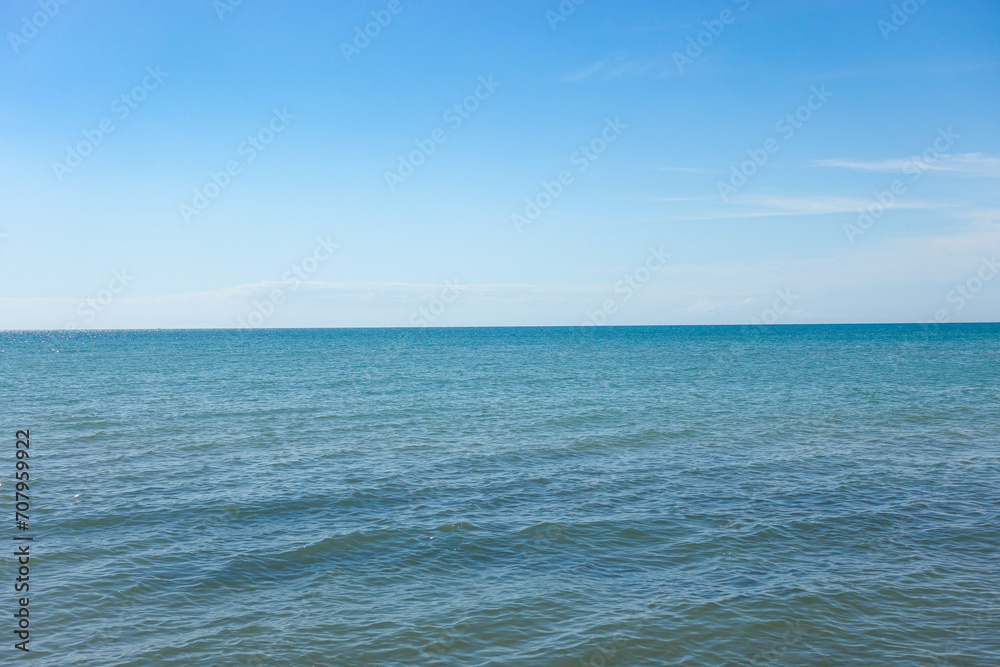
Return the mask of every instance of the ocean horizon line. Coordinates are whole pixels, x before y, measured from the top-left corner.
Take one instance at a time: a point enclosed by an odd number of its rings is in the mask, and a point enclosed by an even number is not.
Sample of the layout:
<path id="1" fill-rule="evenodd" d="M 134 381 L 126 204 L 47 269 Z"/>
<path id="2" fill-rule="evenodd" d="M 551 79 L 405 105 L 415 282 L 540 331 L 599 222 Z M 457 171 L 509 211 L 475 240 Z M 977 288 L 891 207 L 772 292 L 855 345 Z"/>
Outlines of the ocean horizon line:
<path id="1" fill-rule="evenodd" d="M 923 327 L 1000 325 L 1000 320 L 994 321 L 955 322 L 830 322 L 808 323 L 731 323 L 709 324 L 656 324 L 576 325 L 465 325 L 443 326 L 345 326 L 323 327 L 132 327 L 124 328 L 90 328 L 16 329 L 0 328 L 0 333 L 111 332 L 138 331 L 308 331 L 341 330 L 458 330 L 481 329 L 588 329 L 687 328 L 784 328 L 886 326 L 906 326 Z"/>

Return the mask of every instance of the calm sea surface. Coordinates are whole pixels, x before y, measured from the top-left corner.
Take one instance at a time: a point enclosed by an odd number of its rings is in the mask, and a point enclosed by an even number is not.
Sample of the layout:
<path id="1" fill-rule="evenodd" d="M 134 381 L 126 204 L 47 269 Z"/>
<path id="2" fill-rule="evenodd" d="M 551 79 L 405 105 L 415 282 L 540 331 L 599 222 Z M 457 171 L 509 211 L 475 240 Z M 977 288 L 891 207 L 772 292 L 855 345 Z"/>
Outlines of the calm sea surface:
<path id="1" fill-rule="evenodd" d="M 15 429 L 31 430 L 31 663 L 50 665 L 604 665 L 998 665 L 1000 649 L 1000 325 L 848 326 L 85 332 L 0 332 L 2 540 L 14 545 L 13 479 Z M 14 560 L 8 545 L 0 556 L 0 663 L 14 665 Z"/>

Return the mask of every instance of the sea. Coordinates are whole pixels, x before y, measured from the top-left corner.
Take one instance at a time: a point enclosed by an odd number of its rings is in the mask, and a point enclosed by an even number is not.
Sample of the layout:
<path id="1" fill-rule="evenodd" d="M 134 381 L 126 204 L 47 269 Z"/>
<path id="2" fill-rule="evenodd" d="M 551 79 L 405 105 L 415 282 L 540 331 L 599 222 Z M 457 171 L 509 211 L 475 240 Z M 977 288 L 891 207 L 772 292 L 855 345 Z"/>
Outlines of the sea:
<path id="1" fill-rule="evenodd" d="M 1000 656 L 1000 324 L 911 325 L 82 331 L 0 332 L 0 391 L 4 442 L 0 452 L 0 663 L 14 665 L 410 665 L 595 667 L 677 665 L 999 665 Z M 15 524 L 16 430 L 30 432 L 28 521 Z M 30 544 L 30 593 L 16 593 L 16 545 Z M 19 597 L 30 598 L 30 653 L 16 649 Z"/>

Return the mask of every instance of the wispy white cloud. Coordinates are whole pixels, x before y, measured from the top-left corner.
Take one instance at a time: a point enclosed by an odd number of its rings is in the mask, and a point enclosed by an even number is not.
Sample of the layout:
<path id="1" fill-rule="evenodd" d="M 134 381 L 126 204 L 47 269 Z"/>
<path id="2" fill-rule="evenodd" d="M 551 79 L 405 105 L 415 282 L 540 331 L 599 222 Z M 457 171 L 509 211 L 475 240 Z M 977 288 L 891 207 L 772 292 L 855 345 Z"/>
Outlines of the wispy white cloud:
<path id="1" fill-rule="evenodd" d="M 920 63 L 889 66 L 843 68 L 829 71 L 819 74 L 812 73 L 809 78 L 804 78 L 803 82 L 809 83 L 818 80 L 844 79 L 848 78 L 891 77 L 921 75 L 957 75 L 969 73 L 994 71 L 1000 69 L 1000 62 L 980 62 L 950 63 L 932 62 L 925 64 Z"/>
<path id="2" fill-rule="evenodd" d="M 268 300 L 275 289 L 283 290 L 279 304 L 273 307 L 274 317 L 267 326 L 408 326 L 410 314 L 442 293 L 443 285 L 390 282 L 339 282 L 306 281 L 293 288 L 294 282 L 267 281 L 194 292 L 117 296 L 96 321 L 83 323 L 84 327 L 111 328 L 143 328 L 174 327 L 211 328 L 236 326 L 258 302 Z M 468 284 L 458 280 L 461 294 L 449 316 L 466 325 L 501 324 L 514 313 L 537 312 L 532 317 L 544 317 L 546 312 L 555 313 L 575 324 L 594 295 L 608 291 L 605 283 L 566 285 L 480 283 Z M 73 319 L 81 299 L 62 297 L 0 297 L 0 329 L 63 329 Z"/>
<path id="3" fill-rule="evenodd" d="M 720 301 L 714 301 L 706 297 L 699 300 L 691 306 L 681 309 L 683 311 L 702 314 L 712 313 L 729 309 L 730 305 L 728 302 Z"/>
<path id="4" fill-rule="evenodd" d="M 694 173 L 705 174 L 720 173 L 719 169 L 712 169 L 677 166 L 659 166 L 652 168 L 659 171 L 682 172 L 687 173 Z"/>
<path id="5" fill-rule="evenodd" d="M 810 216 L 849 213 L 856 213 L 858 209 L 868 207 L 872 203 L 870 199 L 851 197 L 817 196 L 807 197 L 773 196 L 745 196 L 724 207 L 720 207 L 697 214 L 670 216 L 663 218 L 669 221 L 704 221 L 747 218 L 757 218 L 783 216 Z M 913 210 L 946 208 L 958 206 L 958 204 L 932 201 L 899 198 L 888 208 Z"/>
<path id="6" fill-rule="evenodd" d="M 649 282 L 614 320 L 615 324 L 668 324 L 747 323 L 774 299 L 775 289 L 790 290 L 799 300 L 782 322 L 907 321 L 932 319 L 938 309 L 945 308 L 953 319 L 970 321 L 994 319 L 1000 305 L 1000 284 L 992 281 L 963 312 L 955 311 L 946 299 L 948 291 L 974 274 L 984 262 L 1000 254 L 1000 223 L 989 228 L 972 227 L 944 235 L 873 238 L 863 246 L 831 248 L 809 256 L 782 258 L 749 255 L 737 262 L 709 259 L 688 263 L 672 263 L 664 276 Z M 408 326 L 412 311 L 440 289 L 440 285 L 387 282 L 314 282 L 291 294 L 269 325 L 278 326 Z M 440 324 L 469 326 L 492 325 L 577 325 L 612 286 L 604 282 L 596 285 L 464 284 L 463 295 Z M 257 292 L 283 283 L 254 283 L 205 292 L 117 298 L 96 324 L 105 328 L 232 327 L 247 313 L 251 300 L 263 297 Z M 61 328 L 79 301 L 75 298 L 0 298 L 0 328 Z M 871 299 L 873 292 L 885 298 Z"/>
<path id="7" fill-rule="evenodd" d="M 871 198 L 823 196 L 791 197 L 787 196 L 748 196 L 740 199 L 738 203 L 759 207 L 765 212 L 770 211 L 771 214 L 790 215 L 822 215 L 849 212 L 854 212 L 859 208 L 871 205 Z M 942 208 L 955 206 L 955 204 L 922 200 L 905 200 L 899 199 L 889 208 L 916 209 Z"/>
<path id="8" fill-rule="evenodd" d="M 620 26 L 615 26 L 603 29 L 602 32 L 609 33 L 641 33 L 671 31 L 680 32 L 690 27 L 690 23 L 674 22 L 676 23 L 656 23 Z"/>
<path id="9" fill-rule="evenodd" d="M 979 153 L 966 153 L 962 154 L 945 154 L 933 160 L 925 160 L 919 156 L 869 161 L 842 159 L 825 159 L 812 161 L 813 166 L 838 168 L 862 171 L 901 173 L 905 170 L 919 167 L 922 170 L 960 173 L 983 177 L 1000 177 L 1000 158 L 989 156 Z"/>
<path id="10" fill-rule="evenodd" d="M 630 58 L 623 55 L 619 55 L 614 57 L 596 62 L 579 70 L 563 75 L 562 80 L 570 82 L 583 82 L 593 80 L 607 80 L 619 78 L 633 78 L 648 75 L 658 78 L 678 75 L 677 69 L 667 57 L 644 58 Z"/>
<path id="11" fill-rule="evenodd" d="M 253 297 L 277 289 L 283 289 L 290 298 L 297 293 L 328 294 L 340 297 L 368 299 L 376 296 L 383 299 L 406 301 L 423 298 L 441 290 L 441 284 L 423 284 L 392 282 L 341 282 L 305 281 L 297 284 L 279 281 L 266 281 L 222 288 L 217 290 L 123 298 L 121 302 L 148 303 L 200 300 L 210 301 Z M 585 286 L 538 285 L 524 284 L 461 284 L 463 292 L 473 292 L 485 295 L 510 294 L 518 293 L 554 295 L 588 293 L 593 288 Z"/>
<path id="12" fill-rule="evenodd" d="M 964 217 L 972 228 L 988 231 L 995 231 L 1000 230 L 1000 208 L 986 208 L 988 209 L 975 208 L 964 212 Z"/>
<path id="13" fill-rule="evenodd" d="M 645 198 L 644 201 L 657 202 L 683 202 L 706 201 L 714 200 L 716 198 L 710 197 L 654 197 L 652 198 Z"/>

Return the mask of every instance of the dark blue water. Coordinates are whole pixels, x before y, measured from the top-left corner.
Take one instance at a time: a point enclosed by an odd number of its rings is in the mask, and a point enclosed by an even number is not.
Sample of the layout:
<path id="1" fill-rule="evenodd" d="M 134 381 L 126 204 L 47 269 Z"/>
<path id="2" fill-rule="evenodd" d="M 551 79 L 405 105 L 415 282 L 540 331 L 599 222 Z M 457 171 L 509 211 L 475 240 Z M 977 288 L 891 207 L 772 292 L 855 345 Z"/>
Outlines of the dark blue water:
<path id="1" fill-rule="evenodd" d="M 0 333 L 4 446 L 0 455 L 5 541 L 13 535 L 14 430 L 30 428 L 32 485 L 32 662 L 50 665 L 1000 665 L 1000 325 L 559 329 L 333 330 Z M 0 632 L 13 645 L 13 558 L 2 560 Z M 0 662 L 15 655 L 4 645 Z"/>

